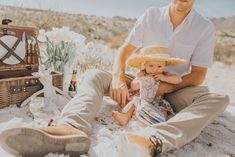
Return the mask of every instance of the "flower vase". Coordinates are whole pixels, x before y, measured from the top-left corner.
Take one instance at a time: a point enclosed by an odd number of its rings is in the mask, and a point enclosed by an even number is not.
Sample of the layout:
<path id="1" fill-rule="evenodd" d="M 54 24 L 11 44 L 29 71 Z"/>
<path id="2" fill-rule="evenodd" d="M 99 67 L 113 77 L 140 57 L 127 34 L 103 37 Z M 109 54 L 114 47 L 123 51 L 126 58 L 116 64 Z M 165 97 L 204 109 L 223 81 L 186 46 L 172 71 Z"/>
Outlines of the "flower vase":
<path id="1" fill-rule="evenodd" d="M 63 83 L 63 91 L 68 92 L 68 89 L 69 85 L 72 75 L 72 71 L 73 69 L 72 68 L 68 66 L 68 65 L 67 63 L 64 67 L 64 73 L 63 71 L 64 76 Z"/>

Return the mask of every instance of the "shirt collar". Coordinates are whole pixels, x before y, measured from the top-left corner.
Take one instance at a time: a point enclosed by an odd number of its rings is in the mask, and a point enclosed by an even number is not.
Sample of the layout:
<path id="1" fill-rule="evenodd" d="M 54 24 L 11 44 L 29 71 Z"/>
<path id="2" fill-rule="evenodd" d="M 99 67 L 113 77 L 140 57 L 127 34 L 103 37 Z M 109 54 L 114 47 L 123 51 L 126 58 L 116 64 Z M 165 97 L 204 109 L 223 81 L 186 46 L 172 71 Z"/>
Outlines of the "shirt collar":
<path id="1" fill-rule="evenodd" d="M 184 24 L 186 21 L 187 24 L 191 24 L 192 21 L 195 15 L 195 10 L 196 9 L 192 8 L 189 13 L 185 18 L 183 22 Z M 169 20 L 170 23 L 169 9 L 170 11 L 170 4 L 166 6 L 165 9 L 165 14 L 164 12 L 165 17 Z"/>

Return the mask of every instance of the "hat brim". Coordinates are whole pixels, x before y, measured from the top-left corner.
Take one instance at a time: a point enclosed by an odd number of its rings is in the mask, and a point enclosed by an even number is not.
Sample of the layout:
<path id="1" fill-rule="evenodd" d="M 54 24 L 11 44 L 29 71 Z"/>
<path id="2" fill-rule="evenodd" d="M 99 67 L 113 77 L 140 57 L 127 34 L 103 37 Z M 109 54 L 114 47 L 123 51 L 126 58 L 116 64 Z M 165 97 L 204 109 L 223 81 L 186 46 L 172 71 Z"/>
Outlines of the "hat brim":
<path id="1" fill-rule="evenodd" d="M 141 68 L 141 64 L 144 62 L 149 62 L 149 61 L 153 62 L 164 61 L 166 62 L 166 66 L 170 66 L 180 64 L 184 64 L 186 61 L 184 59 L 169 57 L 171 58 L 159 57 L 155 58 L 145 55 L 137 55 L 135 56 L 134 56 L 127 60 L 127 64 L 129 67 L 140 68 Z"/>

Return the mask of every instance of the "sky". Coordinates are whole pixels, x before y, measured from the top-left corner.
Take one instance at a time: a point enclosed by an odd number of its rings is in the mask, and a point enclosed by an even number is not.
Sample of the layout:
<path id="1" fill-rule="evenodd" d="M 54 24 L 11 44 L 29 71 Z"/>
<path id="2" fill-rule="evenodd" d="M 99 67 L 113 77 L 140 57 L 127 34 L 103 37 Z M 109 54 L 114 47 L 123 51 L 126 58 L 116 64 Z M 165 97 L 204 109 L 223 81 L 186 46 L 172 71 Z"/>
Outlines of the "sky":
<path id="1" fill-rule="evenodd" d="M 117 16 L 121 16 L 135 18 L 140 16 L 148 7 L 153 6 L 158 6 L 160 7 L 168 4 L 171 0 L 0 0 L 0 4 L 6 5 L 10 5 L 29 8 L 47 9 L 66 12 L 71 13 L 81 13 L 91 15 L 110 17 Z M 235 0 L 195 0 L 195 9 L 205 16 L 210 17 L 222 17 L 235 16 Z"/>

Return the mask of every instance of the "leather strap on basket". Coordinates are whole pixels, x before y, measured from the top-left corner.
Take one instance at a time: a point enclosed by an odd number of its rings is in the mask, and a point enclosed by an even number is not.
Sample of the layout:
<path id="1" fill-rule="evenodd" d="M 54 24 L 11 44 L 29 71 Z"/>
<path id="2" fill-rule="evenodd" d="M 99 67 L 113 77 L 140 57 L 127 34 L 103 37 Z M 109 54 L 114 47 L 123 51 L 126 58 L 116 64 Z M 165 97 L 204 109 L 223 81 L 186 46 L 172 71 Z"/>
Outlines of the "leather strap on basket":
<path id="1" fill-rule="evenodd" d="M 14 44 L 12 48 L 9 48 L 4 42 L 0 40 L 0 44 L 6 49 L 7 49 L 8 52 L 0 59 L 1 63 L 2 62 L 6 59 L 10 57 L 10 55 L 12 55 L 21 62 L 23 61 L 14 51 L 20 42 L 22 40 L 18 38 L 16 42 Z"/>
<path id="2" fill-rule="evenodd" d="M 29 92 L 33 93 L 41 89 L 42 89 L 42 85 L 40 84 L 36 85 L 28 86 L 21 85 L 23 86 L 11 86 L 9 89 L 9 93 L 12 94 L 16 94 L 24 92 Z"/>

